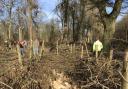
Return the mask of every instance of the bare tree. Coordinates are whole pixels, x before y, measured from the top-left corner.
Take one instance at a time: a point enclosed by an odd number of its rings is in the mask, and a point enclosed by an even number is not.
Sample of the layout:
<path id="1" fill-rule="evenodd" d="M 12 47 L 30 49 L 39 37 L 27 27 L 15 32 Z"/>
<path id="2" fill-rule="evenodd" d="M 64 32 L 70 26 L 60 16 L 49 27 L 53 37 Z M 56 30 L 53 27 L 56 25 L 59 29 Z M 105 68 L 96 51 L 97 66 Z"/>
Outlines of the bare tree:
<path id="1" fill-rule="evenodd" d="M 111 2 L 108 0 L 91 0 L 91 2 L 89 2 L 93 5 L 92 6 L 97 8 L 98 10 L 99 15 L 99 19 L 100 19 L 104 27 L 104 42 L 105 48 L 106 50 L 109 46 L 110 41 L 112 38 L 115 31 L 115 24 L 117 16 L 121 13 L 120 12 L 123 0 L 115 0 L 115 2 Z M 113 9 L 111 13 L 109 14 L 107 14 L 106 9 L 105 11 L 106 6 L 111 6 Z"/>
<path id="2" fill-rule="evenodd" d="M 29 26 L 28 24 L 29 29 L 30 41 L 30 60 L 32 57 L 32 51 L 33 37 L 33 28 L 32 30 L 33 24 L 32 13 L 33 9 L 37 8 L 39 6 L 37 5 L 35 0 L 27 0 L 28 6 L 29 20 L 28 18 L 29 22 Z"/>

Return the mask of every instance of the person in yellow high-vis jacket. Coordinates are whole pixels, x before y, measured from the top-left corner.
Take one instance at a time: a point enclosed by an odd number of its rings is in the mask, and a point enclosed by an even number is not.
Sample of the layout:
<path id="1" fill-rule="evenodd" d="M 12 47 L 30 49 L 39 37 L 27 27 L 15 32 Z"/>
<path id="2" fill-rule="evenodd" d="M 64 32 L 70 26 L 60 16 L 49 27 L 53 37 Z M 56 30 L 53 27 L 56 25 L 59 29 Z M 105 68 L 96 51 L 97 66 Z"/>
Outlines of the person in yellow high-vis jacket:
<path id="1" fill-rule="evenodd" d="M 94 42 L 93 47 L 93 51 L 98 51 L 98 52 L 102 50 L 103 48 L 102 42 L 99 41 L 101 40 L 98 40 Z"/>
<path id="2" fill-rule="evenodd" d="M 98 53 L 99 51 L 100 53 L 103 48 L 102 42 L 100 42 L 99 38 L 98 40 L 94 42 L 93 47 L 93 52 L 96 52 L 97 54 L 95 54 L 97 59 L 98 56 Z"/>

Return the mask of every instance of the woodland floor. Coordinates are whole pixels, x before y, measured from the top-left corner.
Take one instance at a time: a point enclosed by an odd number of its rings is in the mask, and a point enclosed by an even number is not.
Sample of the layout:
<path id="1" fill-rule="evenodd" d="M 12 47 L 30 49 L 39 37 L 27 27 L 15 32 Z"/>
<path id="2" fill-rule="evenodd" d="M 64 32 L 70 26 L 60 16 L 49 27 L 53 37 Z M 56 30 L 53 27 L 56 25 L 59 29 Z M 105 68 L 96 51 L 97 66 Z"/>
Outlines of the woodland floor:
<path id="1" fill-rule="evenodd" d="M 60 54 L 56 55 L 56 50 L 54 50 L 50 52 L 45 52 L 40 61 L 35 59 L 29 60 L 27 57 L 23 58 L 24 62 L 24 65 L 22 69 L 20 65 L 19 66 L 17 54 L 15 51 L 7 51 L 9 52 L 2 50 L 0 52 L 0 89 L 52 89 L 52 87 L 50 83 L 50 80 L 55 80 L 57 76 L 53 76 L 53 70 L 55 70 L 59 73 L 64 73 L 64 75 L 68 78 L 68 82 L 72 85 L 77 85 L 77 89 L 120 89 L 121 83 L 121 77 L 119 73 L 119 72 L 122 67 L 122 61 L 118 59 L 114 59 L 110 61 L 108 58 L 103 56 L 99 58 L 97 62 L 96 63 L 95 57 L 87 57 L 85 49 L 84 52 L 84 58 L 82 59 L 80 59 L 80 48 L 78 45 L 73 53 L 70 53 L 70 51 L 68 47 L 64 45 L 60 45 L 62 46 L 59 49 L 59 53 Z"/>

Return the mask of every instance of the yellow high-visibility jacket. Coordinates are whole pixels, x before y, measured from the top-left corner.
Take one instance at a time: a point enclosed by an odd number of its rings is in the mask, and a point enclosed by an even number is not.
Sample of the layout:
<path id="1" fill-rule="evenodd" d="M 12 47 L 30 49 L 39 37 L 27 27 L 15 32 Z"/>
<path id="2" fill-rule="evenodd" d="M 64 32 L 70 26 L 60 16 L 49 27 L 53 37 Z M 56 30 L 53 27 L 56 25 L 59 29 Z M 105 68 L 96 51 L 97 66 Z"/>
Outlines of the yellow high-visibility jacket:
<path id="1" fill-rule="evenodd" d="M 93 51 L 100 51 L 104 48 L 103 47 L 102 43 L 98 40 L 94 42 L 93 47 Z"/>

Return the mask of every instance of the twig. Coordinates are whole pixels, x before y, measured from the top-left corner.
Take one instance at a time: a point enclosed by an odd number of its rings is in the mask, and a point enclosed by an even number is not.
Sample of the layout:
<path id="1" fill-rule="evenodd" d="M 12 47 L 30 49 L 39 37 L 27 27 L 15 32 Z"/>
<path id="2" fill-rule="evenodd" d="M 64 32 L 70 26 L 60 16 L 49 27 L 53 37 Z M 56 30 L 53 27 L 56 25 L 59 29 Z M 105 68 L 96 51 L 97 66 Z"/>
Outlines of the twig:
<path id="1" fill-rule="evenodd" d="M 128 43 L 128 41 L 122 39 L 113 38 L 110 40 L 122 41 L 120 42 Z"/>
<path id="2" fill-rule="evenodd" d="M 25 89 L 23 88 L 30 84 L 32 83 L 30 82 L 28 82 L 28 83 L 22 86 L 21 89 Z"/>
<path id="3" fill-rule="evenodd" d="M 21 87 L 21 89 L 25 89 L 23 88 L 25 87 L 30 84 L 31 84 L 32 81 L 38 84 L 38 81 L 34 80 L 35 79 L 30 78 L 31 82 L 30 80 L 28 83 Z"/>
<path id="4" fill-rule="evenodd" d="M 125 82 L 128 83 L 128 80 L 126 80 L 122 73 L 119 71 L 118 72 Z"/>
<path id="5" fill-rule="evenodd" d="M 30 78 L 33 82 L 37 83 L 39 82 L 34 79 Z"/>
<path id="6" fill-rule="evenodd" d="M 106 89 L 104 88 L 108 89 L 110 88 L 104 85 L 99 82 L 96 84 L 100 84 L 98 85 L 102 86 L 102 89 Z"/>
<path id="7" fill-rule="evenodd" d="M 85 85 L 83 85 L 82 84 L 81 89 L 85 88 L 89 88 L 91 86 L 96 84 L 96 81 L 89 83 Z"/>
<path id="8" fill-rule="evenodd" d="M 6 86 L 11 89 L 14 89 L 12 87 L 8 85 L 3 82 L 0 81 L 0 83 Z"/>
<path id="9" fill-rule="evenodd" d="M 98 79 L 98 75 L 96 78 L 97 84 L 98 84 L 103 87 L 102 88 L 102 89 L 106 89 L 104 88 L 108 89 L 110 88 L 100 83 Z"/>
<path id="10" fill-rule="evenodd" d="M 88 66 L 90 65 L 87 65 L 90 72 L 91 78 L 92 81 L 92 72 L 90 67 Z"/>

